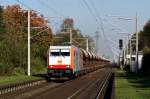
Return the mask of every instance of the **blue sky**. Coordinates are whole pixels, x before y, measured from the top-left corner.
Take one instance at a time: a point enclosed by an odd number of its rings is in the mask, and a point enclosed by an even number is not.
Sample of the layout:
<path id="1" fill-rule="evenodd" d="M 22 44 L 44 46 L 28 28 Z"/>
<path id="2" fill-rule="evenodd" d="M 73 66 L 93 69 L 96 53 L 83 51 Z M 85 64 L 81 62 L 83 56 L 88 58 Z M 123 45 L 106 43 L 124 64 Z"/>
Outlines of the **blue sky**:
<path id="1" fill-rule="evenodd" d="M 99 52 L 101 55 L 110 56 L 112 57 L 114 55 L 110 49 L 113 49 L 113 53 L 117 53 L 117 55 L 119 51 L 118 48 L 118 40 L 121 38 L 125 38 L 124 40 L 126 40 L 126 35 L 118 34 L 120 32 L 132 33 L 135 32 L 135 22 L 133 19 L 132 21 L 118 20 L 117 17 L 109 17 L 111 16 L 115 16 L 129 18 L 135 18 L 136 13 L 137 11 L 138 19 L 138 30 L 141 30 L 144 24 L 149 20 L 150 16 L 150 14 L 148 10 L 150 9 L 149 4 L 150 4 L 150 0 L 85 0 L 91 8 L 94 13 L 95 13 L 95 8 L 94 10 L 95 7 L 97 11 L 96 15 L 100 16 L 102 20 L 106 36 L 108 41 L 104 40 L 104 38 L 102 34 L 102 30 L 101 30 L 99 25 L 96 23 L 95 19 L 91 14 L 84 3 L 83 0 L 19 0 L 23 3 L 28 6 L 32 9 L 42 14 L 46 17 L 63 17 L 63 18 L 52 18 L 50 21 L 54 32 L 59 29 L 59 25 L 61 22 L 64 17 L 68 17 L 72 18 L 74 19 L 75 27 L 80 29 L 85 35 L 89 35 L 93 37 L 96 34 L 94 34 L 97 29 L 100 33 L 99 47 Z M 0 4 L 5 5 L 17 4 L 19 3 L 15 1 L 17 0 L 0 0 Z M 22 5 L 23 9 L 27 9 L 28 8 Z"/>

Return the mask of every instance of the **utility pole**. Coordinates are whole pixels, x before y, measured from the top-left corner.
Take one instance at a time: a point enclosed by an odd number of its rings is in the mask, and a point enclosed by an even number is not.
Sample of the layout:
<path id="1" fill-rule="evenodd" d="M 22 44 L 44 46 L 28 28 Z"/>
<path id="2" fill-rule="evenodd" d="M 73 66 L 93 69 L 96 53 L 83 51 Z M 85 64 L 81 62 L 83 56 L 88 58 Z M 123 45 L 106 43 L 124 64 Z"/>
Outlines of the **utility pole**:
<path id="1" fill-rule="evenodd" d="M 130 39 L 129 38 L 130 34 L 128 34 L 127 41 L 127 53 L 126 51 L 127 55 L 125 56 L 129 56 L 130 53 L 128 52 L 130 52 L 129 47 L 130 49 L 129 45 L 130 47 Z M 126 57 L 127 63 L 128 61 L 128 57 Z M 129 61 L 130 63 L 130 60 Z"/>
<path id="2" fill-rule="evenodd" d="M 74 39 L 78 39 L 85 40 L 86 44 L 86 51 L 89 51 L 89 42 L 88 37 L 84 38 L 72 38 Z M 77 42 L 79 41 L 73 40 Z M 78 42 L 79 46 L 81 43 L 79 44 Z"/>
<path id="3" fill-rule="evenodd" d="M 138 37 L 137 24 L 137 13 L 136 15 L 135 21 L 136 27 L 135 26 L 136 30 L 136 74 L 138 71 Z"/>
<path id="4" fill-rule="evenodd" d="M 126 51 L 126 63 L 128 62 L 127 55 L 128 57 L 128 52 L 129 46 L 128 48 L 129 44 L 128 42 L 127 42 Z M 126 40 L 129 41 L 129 37 L 128 40 Z"/>
<path id="5" fill-rule="evenodd" d="M 30 10 L 28 10 L 28 72 L 27 73 L 29 77 L 30 75 L 30 64 L 31 66 L 30 61 Z"/>
<path id="6" fill-rule="evenodd" d="M 99 32 L 97 31 L 95 32 L 96 44 L 96 54 L 98 54 L 98 46 L 99 36 Z"/>
<path id="7" fill-rule="evenodd" d="M 87 46 L 89 46 L 88 42 L 88 38 L 86 38 L 86 50 L 89 51 L 89 47 Z"/>
<path id="8" fill-rule="evenodd" d="M 69 28 L 70 38 L 70 45 L 72 45 L 72 30 L 73 29 Z"/>
<path id="9" fill-rule="evenodd" d="M 127 34 L 127 42 L 125 55 L 126 57 L 125 56 L 126 60 L 127 65 L 128 63 L 128 61 L 129 51 L 130 53 L 129 48 L 130 44 L 128 43 L 130 43 L 130 39 L 129 38 L 130 34 Z M 129 61 L 130 63 L 130 60 Z"/>
<path id="10" fill-rule="evenodd" d="M 125 53 L 126 49 L 125 45 L 124 43 L 123 55 L 124 60 L 123 58 L 124 62 L 123 63 L 125 66 L 126 62 L 126 51 Z"/>
<path id="11" fill-rule="evenodd" d="M 131 66 L 132 68 L 132 39 L 131 41 L 132 37 L 130 40 L 130 68 L 132 71 Z"/>

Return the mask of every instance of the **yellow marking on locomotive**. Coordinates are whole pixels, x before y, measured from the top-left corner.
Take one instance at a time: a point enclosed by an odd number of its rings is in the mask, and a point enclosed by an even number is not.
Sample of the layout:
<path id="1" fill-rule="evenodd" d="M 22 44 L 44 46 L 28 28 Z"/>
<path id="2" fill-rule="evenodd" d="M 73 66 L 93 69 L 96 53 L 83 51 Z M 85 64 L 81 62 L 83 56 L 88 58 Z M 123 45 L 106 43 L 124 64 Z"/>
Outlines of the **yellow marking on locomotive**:
<path id="1" fill-rule="evenodd" d="M 58 60 L 57 63 L 62 63 L 62 60 Z"/>
<path id="2" fill-rule="evenodd" d="M 61 64 L 62 63 L 62 59 L 60 58 L 58 58 L 57 61 L 58 64 Z"/>

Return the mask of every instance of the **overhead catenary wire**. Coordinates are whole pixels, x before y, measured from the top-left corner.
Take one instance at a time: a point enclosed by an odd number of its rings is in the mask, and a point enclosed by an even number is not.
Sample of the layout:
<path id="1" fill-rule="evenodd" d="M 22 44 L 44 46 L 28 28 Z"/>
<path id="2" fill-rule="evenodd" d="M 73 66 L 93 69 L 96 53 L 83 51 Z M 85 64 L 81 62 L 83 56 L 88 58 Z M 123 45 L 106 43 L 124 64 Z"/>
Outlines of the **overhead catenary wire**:
<path id="1" fill-rule="evenodd" d="M 42 15 L 42 13 L 40 13 L 40 11 L 35 10 L 37 11 L 33 10 L 33 8 L 32 8 L 19 0 L 14 0 L 29 10 L 33 11 L 39 14 L 40 15 Z"/>
<path id="2" fill-rule="evenodd" d="M 93 12 L 93 11 L 90 7 L 88 3 L 87 4 L 86 0 L 82 0 L 85 5 L 91 14 L 94 18 L 94 19 L 98 25 L 99 25 L 99 24 L 98 20 L 96 16 Z"/>
<path id="3" fill-rule="evenodd" d="M 107 19 L 105 19 L 105 23 L 106 22 L 110 25 L 115 28 L 118 28 L 115 30 L 127 31 L 119 26 L 117 26 L 112 20 L 111 22 Z M 129 32 L 128 30 L 127 32 Z"/>
<path id="4" fill-rule="evenodd" d="M 19 0 L 16 0 L 18 3 L 25 7 L 29 10 L 33 11 L 39 14 L 40 15 L 42 14 L 38 11 L 33 10 L 33 9 Z M 34 34 L 31 38 L 30 36 L 30 39 L 34 39 L 32 38 L 40 34 L 44 31 L 50 28 L 48 26 L 47 28 L 39 32 L 35 35 Z M 45 17 L 44 16 L 44 18 L 45 18 Z M 44 25 L 44 27 L 45 27 L 45 26 Z"/>
<path id="5" fill-rule="evenodd" d="M 52 11 L 54 13 L 58 15 L 59 16 L 51 17 L 44 17 L 47 19 L 53 21 L 51 20 L 55 18 L 55 20 L 58 19 L 62 20 L 67 17 L 68 16 L 66 16 L 60 12 L 58 11 L 54 8 L 48 4 L 43 1 L 38 0 L 39 4 L 46 8 L 48 11 Z"/>
<path id="6" fill-rule="evenodd" d="M 90 0 L 91 4 L 93 7 L 97 17 L 98 17 L 98 18 L 100 22 L 100 26 L 104 37 L 104 41 L 106 41 L 107 40 L 108 42 L 108 38 L 105 34 L 105 33 L 103 21 L 97 10 L 97 9 L 92 1 Z M 108 43 L 108 49 L 109 47 L 111 51 L 110 45 Z"/>
<path id="7" fill-rule="evenodd" d="M 87 0 L 82 0 L 84 5 L 85 5 L 94 19 L 98 26 L 99 27 L 100 26 L 101 27 L 101 24 L 99 22 L 97 17 L 89 5 L 86 1 Z M 101 28 L 102 31 L 105 32 L 102 30 L 105 30 Z M 103 35 L 102 34 L 102 36 L 103 36 Z"/>
<path id="8" fill-rule="evenodd" d="M 101 27 L 103 34 L 106 39 L 105 40 L 112 42 L 111 44 L 110 42 L 111 45 L 107 46 L 113 48 L 111 49 L 110 49 L 114 54 L 114 49 L 113 51 L 114 47 L 116 51 L 116 49 L 119 49 L 113 46 L 112 45 L 113 42 L 113 44 L 117 45 L 117 43 L 108 38 L 107 37 L 104 32 L 104 27 L 102 19 L 100 15 L 99 15 L 97 10 L 95 6 L 94 7 L 94 3 L 90 0 L 91 4 L 93 7 L 96 13 L 98 18 L 99 18 L 101 23 Z"/>
<path id="9" fill-rule="evenodd" d="M 23 6 L 30 10 L 32 10 L 30 7 L 19 0 L 14 0 Z"/>
<path id="10" fill-rule="evenodd" d="M 67 17 L 65 15 L 55 9 L 51 6 L 46 3 L 42 0 L 43 1 L 38 0 L 38 3 L 39 1 L 42 6 L 43 4 L 43 6 L 51 11 L 52 11 L 56 14 L 62 17 L 62 16 L 65 17 Z"/>
<path id="11" fill-rule="evenodd" d="M 37 8 L 36 11 L 32 9 L 34 9 L 19 0 L 14 0 L 29 10 L 33 11 L 39 14 L 39 15 L 43 15 L 42 13 L 40 13 L 40 11 L 37 11 Z M 61 17 L 58 16 L 57 18 L 62 18 L 62 14 Z M 48 18 L 48 19 L 52 17 L 44 17 L 44 18 Z M 52 11 L 55 11 L 53 8 L 51 8 Z M 52 18 L 54 18 L 53 16 Z M 57 12 L 57 13 L 59 13 Z M 47 5 L 48 6 L 48 5 Z M 56 18 L 56 17 L 55 18 Z"/>
<path id="12" fill-rule="evenodd" d="M 121 26 L 117 26 L 112 20 L 111 22 L 107 19 L 105 19 L 105 22 L 110 23 L 108 24 L 114 27 L 118 29 L 116 29 L 121 35 L 121 31 L 120 33 L 119 30 L 123 31 L 123 33 L 128 33 L 126 34 L 131 33 L 129 31 L 125 30 L 126 29 L 119 27 Z M 112 17 L 119 19 L 125 19 L 121 17 L 123 16 L 113 16 L 105 15 L 108 17 Z M 128 18 L 127 18 L 127 20 L 132 20 Z M 127 41 L 128 43 L 128 38 Z M 117 17 L 118 17 L 119 18 L 117 18 Z"/>
<path id="13" fill-rule="evenodd" d="M 96 12 L 97 16 L 100 20 L 101 24 L 101 29 L 105 39 L 105 40 L 109 41 L 108 40 L 110 41 L 111 40 L 106 37 L 108 36 L 105 36 L 104 31 L 105 33 L 103 23 L 101 16 L 99 15 L 98 14 L 96 7 L 95 7 L 93 2 L 90 0 L 90 5 L 91 3 L 93 7 L 95 12 Z M 111 45 L 107 46 L 111 49 L 110 46 Z M 113 51 L 113 50 L 110 51 L 114 52 Z M 111 25 L 112 25 L 112 24 L 111 23 Z M 112 40 L 111 41 L 112 43 Z M 115 45 L 116 45 L 116 44 L 115 43 Z"/>
<path id="14" fill-rule="evenodd" d="M 107 39 L 107 38 L 105 34 L 104 25 L 102 21 L 102 19 L 98 14 L 96 7 L 93 6 L 95 13 L 94 13 L 92 9 L 86 1 L 87 0 L 83 0 L 84 3 L 88 9 L 91 14 L 94 18 L 97 23 L 100 27 L 101 28 L 104 40 L 105 43 Z M 107 47 L 111 50 L 112 54 L 113 52 L 111 49 L 109 44 L 107 44 Z"/>
<path id="15" fill-rule="evenodd" d="M 104 26 L 102 19 L 99 14 L 97 10 L 97 9 L 92 1 L 92 0 L 89 1 L 92 3 L 90 3 L 92 6 L 94 10 L 95 14 L 95 15 L 97 18 L 100 25 L 100 27 L 102 31 L 103 35 L 105 33 Z"/>
<path id="16" fill-rule="evenodd" d="M 97 14 L 94 13 L 92 9 L 89 5 L 86 0 L 83 0 L 83 2 L 86 6 L 91 14 L 94 18 L 96 22 L 99 26 L 101 28 L 103 35 L 105 31 L 104 32 L 103 24 L 100 19 L 100 23 L 99 20 L 99 18 Z M 96 10 L 95 12 L 97 13 Z M 95 8 L 94 7 L 94 9 L 95 9 Z"/>
<path id="17" fill-rule="evenodd" d="M 50 29 L 48 26 L 47 28 L 41 31 L 34 35 L 29 38 L 32 39 L 36 36 L 41 34 L 42 33 L 46 30 Z"/>
<path id="18" fill-rule="evenodd" d="M 45 3 L 43 2 L 41 2 L 44 6 L 44 7 L 49 8 L 51 8 L 49 10 L 54 12 L 60 15 L 61 16 L 53 17 L 45 17 L 45 16 L 43 17 L 49 20 L 51 18 L 58 18 L 56 19 L 60 18 L 59 19 L 67 16 L 64 15 L 60 13 L 62 12 L 60 12 L 56 11 L 56 10 Z M 40 15 L 44 15 L 42 13 L 41 14 L 39 10 L 38 12 L 36 8 L 36 10 L 37 11 L 33 10 L 34 9 L 24 3 L 20 0 L 14 0 L 29 10 L 33 11 L 37 13 Z M 38 1 L 40 2 L 40 0 Z"/>
<path id="19" fill-rule="evenodd" d="M 107 40 L 111 42 L 111 44 L 112 44 L 116 46 L 118 46 L 118 43 L 110 39 Z"/>

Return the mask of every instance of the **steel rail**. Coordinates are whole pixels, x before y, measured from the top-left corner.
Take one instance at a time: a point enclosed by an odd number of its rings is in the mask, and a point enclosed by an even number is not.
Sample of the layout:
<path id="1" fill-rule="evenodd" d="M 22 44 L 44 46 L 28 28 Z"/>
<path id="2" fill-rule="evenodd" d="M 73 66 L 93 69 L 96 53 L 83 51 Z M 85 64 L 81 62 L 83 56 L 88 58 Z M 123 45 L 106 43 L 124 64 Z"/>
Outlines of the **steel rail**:
<path id="1" fill-rule="evenodd" d="M 88 89 L 92 89 L 93 87 L 99 83 L 101 83 L 100 86 L 104 85 L 102 84 L 108 79 L 105 79 L 104 78 L 103 82 L 100 81 L 103 79 L 97 79 L 97 80 L 93 82 L 94 81 L 91 81 L 87 84 L 85 84 L 87 85 L 82 87 L 70 96 L 66 99 L 74 99 L 80 95 L 82 95 L 82 92 Z M 110 77 L 111 72 L 106 73 L 103 77 L 103 78 L 107 77 L 106 78 L 108 78 L 109 75 Z M 101 88 L 102 87 L 98 88 L 100 91 Z M 102 69 L 101 67 L 100 69 Z M 99 91 L 98 90 L 98 92 L 99 92 Z"/>
<path id="2" fill-rule="evenodd" d="M 100 90 L 97 95 L 95 99 L 104 99 L 105 94 L 109 83 L 109 81 L 112 75 L 112 73 L 111 71 L 103 81 L 101 84 L 101 86 Z"/>

